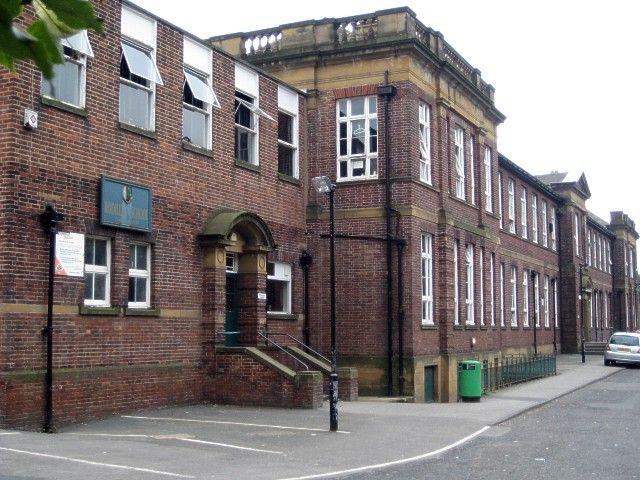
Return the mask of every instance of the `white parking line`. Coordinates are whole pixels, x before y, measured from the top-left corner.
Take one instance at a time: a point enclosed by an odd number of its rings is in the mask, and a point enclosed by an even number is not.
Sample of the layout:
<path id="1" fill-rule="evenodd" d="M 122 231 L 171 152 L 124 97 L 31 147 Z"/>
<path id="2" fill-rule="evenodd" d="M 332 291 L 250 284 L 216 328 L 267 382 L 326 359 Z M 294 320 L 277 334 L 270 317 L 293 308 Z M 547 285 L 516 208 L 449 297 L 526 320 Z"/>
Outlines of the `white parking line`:
<path id="1" fill-rule="evenodd" d="M 326 432 L 326 429 L 286 426 L 263 424 L 244 423 L 240 422 L 206 420 L 188 419 L 179 418 L 161 417 L 131 416 L 123 415 L 122 418 L 169 421 L 198 423 L 211 424 L 231 425 L 240 426 L 255 427 L 290 430 L 321 432 Z M 337 431 L 337 433 L 348 434 L 351 432 L 345 431 Z"/>
<path id="2" fill-rule="evenodd" d="M 20 432 L 0 432 L 0 435 L 16 435 Z"/>
<path id="3" fill-rule="evenodd" d="M 174 440 L 211 445 L 227 448 L 262 453 L 268 453 L 282 455 L 283 452 L 255 448 L 216 442 L 202 440 L 191 438 L 186 435 L 157 435 L 135 434 L 118 434 L 96 433 L 69 433 L 65 435 L 86 436 L 106 437 L 123 438 L 149 438 L 163 440 Z"/>
<path id="4" fill-rule="evenodd" d="M 97 462 L 74 458 L 29 451 L 0 447 L 0 450 L 5 451 L 41 457 L 78 463 L 91 465 L 95 466 L 112 468 L 126 470 L 142 472 L 180 478 L 197 478 L 193 476 L 174 473 L 150 469 L 114 464 Z"/>
<path id="5" fill-rule="evenodd" d="M 279 480 L 306 480 L 324 478 L 377 469 L 413 462 L 437 455 L 459 446 L 488 430 L 491 426 L 486 426 L 472 434 L 442 448 L 416 456 L 404 459 L 378 464 L 331 472 L 306 476 L 285 478 Z"/>
<path id="6" fill-rule="evenodd" d="M 184 441 L 189 442 L 204 444 L 219 446 L 229 448 L 249 451 L 265 453 L 269 453 L 281 455 L 283 454 L 283 452 L 258 449 L 246 447 L 237 446 L 228 444 L 219 443 L 187 438 L 181 438 L 180 440 Z"/>

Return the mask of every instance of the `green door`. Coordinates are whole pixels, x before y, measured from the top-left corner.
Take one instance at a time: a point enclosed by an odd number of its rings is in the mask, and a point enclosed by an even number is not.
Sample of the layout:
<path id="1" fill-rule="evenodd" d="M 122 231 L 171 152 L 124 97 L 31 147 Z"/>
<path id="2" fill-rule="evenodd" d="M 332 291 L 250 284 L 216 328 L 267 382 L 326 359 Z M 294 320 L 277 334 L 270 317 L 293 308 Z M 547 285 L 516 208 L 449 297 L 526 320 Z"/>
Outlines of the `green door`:
<path id="1" fill-rule="evenodd" d="M 435 366 L 426 366 L 424 370 L 424 386 L 425 402 L 430 403 L 435 401 Z"/>
<path id="2" fill-rule="evenodd" d="M 225 338 L 225 346 L 236 346 L 238 343 L 238 277 L 237 273 L 228 272 L 226 275 L 226 305 L 225 328 L 226 333 Z"/>

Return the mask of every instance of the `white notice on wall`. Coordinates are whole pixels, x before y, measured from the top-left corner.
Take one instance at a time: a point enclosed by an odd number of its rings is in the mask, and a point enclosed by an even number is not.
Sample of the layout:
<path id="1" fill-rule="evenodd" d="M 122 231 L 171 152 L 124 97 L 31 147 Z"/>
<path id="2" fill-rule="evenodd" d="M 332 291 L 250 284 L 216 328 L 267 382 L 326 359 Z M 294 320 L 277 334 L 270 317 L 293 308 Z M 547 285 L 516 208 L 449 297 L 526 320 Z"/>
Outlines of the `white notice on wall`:
<path id="1" fill-rule="evenodd" d="M 84 277 L 84 234 L 65 232 L 60 232 L 56 234 L 55 268 L 55 274 L 63 276 L 80 277 Z"/>
<path id="2" fill-rule="evenodd" d="M 258 292 L 257 295 L 257 299 L 260 300 L 266 300 L 267 298 L 267 294 L 264 292 Z"/>

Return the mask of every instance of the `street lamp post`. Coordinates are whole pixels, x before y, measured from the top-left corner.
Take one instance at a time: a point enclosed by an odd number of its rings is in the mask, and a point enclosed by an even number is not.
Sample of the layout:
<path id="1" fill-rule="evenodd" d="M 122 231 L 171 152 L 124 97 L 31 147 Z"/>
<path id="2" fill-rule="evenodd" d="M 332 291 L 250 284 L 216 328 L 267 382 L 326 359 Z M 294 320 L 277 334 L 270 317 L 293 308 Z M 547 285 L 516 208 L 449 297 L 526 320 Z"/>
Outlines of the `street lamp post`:
<path id="1" fill-rule="evenodd" d="M 47 205 L 44 212 L 39 215 L 39 220 L 49 238 L 48 292 L 47 325 L 43 330 L 47 344 L 47 357 L 45 381 L 45 419 L 43 429 L 45 433 L 51 433 L 54 431 L 53 420 L 53 336 L 54 332 L 53 325 L 54 278 L 55 257 L 57 224 L 64 219 L 63 214 L 59 212 L 51 205 Z"/>
<path id="2" fill-rule="evenodd" d="M 585 363 L 585 350 L 584 327 L 584 294 L 585 292 L 583 286 L 583 271 L 585 267 L 585 264 L 580 264 L 579 267 L 580 276 L 579 280 L 580 292 L 579 296 L 580 306 L 580 328 L 581 350 L 581 359 L 582 363 Z"/>
<path id="3" fill-rule="evenodd" d="M 331 311 L 330 324 L 331 338 L 330 353 L 331 367 L 329 390 L 330 414 L 330 431 L 334 432 L 338 430 L 338 412 L 337 408 L 338 390 L 337 358 L 336 343 L 336 292 L 335 269 L 335 229 L 334 206 L 334 197 L 335 185 L 328 176 L 321 176 L 312 178 L 312 184 L 317 192 L 328 194 L 329 198 L 330 241 L 330 307 Z"/>

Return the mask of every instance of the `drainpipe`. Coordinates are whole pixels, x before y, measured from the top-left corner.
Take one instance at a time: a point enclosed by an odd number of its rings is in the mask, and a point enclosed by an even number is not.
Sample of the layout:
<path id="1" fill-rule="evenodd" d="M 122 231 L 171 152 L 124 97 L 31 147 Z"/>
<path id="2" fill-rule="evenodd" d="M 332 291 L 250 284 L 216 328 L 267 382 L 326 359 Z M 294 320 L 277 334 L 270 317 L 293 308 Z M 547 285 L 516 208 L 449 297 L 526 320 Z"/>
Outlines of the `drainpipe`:
<path id="1" fill-rule="evenodd" d="M 391 197 L 391 170 L 390 153 L 389 104 L 391 97 L 395 95 L 396 91 L 395 87 L 389 84 L 389 72 L 385 70 L 384 81 L 384 85 L 377 88 L 377 93 L 380 97 L 384 97 L 384 123 L 385 127 L 384 140 L 385 186 L 385 208 L 386 230 L 386 248 L 387 290 L 387 395 L 392 397 L 393 391 L 392 365 L 393 357 L 393 350 L 392 335 L 393 331 L 392 278 L 392 254 L 393 238 L 391 228 L 391 218 L 392 214 Z"/>
<path id="2" fill-rule="evenodd" d="M 310 346 L 310 330 L 309 323 L 310 325 L 309 312 L 309 271 L 313 260 L 312 256 L 308 254 L 304 249 L 299 260 L 303 273 L 304 304 L 303 338 L 304 347 L 308 354 L 308 346 Z"/>
<path id="3" fill-rule="evenodd" d="M 405 383 L 404 372 L 404 338 L 403 338 L 405 314 L 403 302 L 403 293 L 402 256 L 405 245 L 405 241 L 396 241 L 397 251 L 398 293 L 398 345 L 398 356 L 399 394 L 404 396 L 404 387 Z"/>

